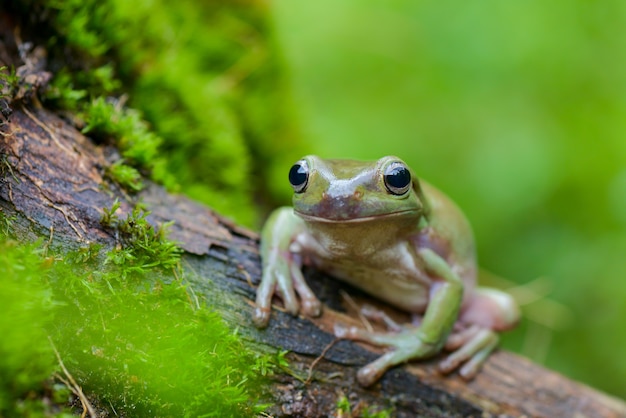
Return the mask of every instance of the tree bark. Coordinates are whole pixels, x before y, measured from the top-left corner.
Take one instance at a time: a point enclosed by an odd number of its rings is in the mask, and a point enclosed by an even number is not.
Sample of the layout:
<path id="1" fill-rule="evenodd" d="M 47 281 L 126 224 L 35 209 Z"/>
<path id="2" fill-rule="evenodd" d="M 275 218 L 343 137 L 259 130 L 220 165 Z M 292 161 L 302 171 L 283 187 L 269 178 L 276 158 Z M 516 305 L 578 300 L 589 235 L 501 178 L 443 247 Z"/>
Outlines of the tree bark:
<path id="1" fill-rule="evenodd" d="M 294 317 L 287 314 L 276 304 L 269 327 L 264 330 L 255 329 L 251 320 L 255 292 L 261 273 L 257 234 L 237 225 L 207 208 L 184 197 L 167 193 L 162 187 L 150 183 L 140 194 L 130 196 L 103 177 L 103 168 L 109 164 L 106 158 L 117 152 L 112 147 L 96 144 L 81 134 L 67 121 L 33 101 L 31 106 L 19 100 L 3 103 L 11 108 L 13 114 L 2 122 L 0 140 L 1 165 L 0 174 L 0 208 L 5 216 L 14 216 L 13 229 L 24 241 L 44 237 L 59 250 L 74 249 L 96 241 L 110 248 L 116 245 L 116 237 L 100 223 L 103 208 L 109 208 L 117 198 L 121 203 L 122 218 L 140 200 L 152 211 L 148 219 L 154 225 L 173 220 L 170 238 L 178 242 L 183 250 L 182 264 L 196 293 L 202 294 L 252 344 L 262 350 L 286 349 L 292 370 L 274 376 L 270 392 L 275 404 L 270 411 L 276 416 L 340 416 L 336 401 L 344 395 L 352 402 L 354 415 L 365 408 L 393 408 L 393 416 L 462 417 L 502 416 L 553 417 L 626 417 L 626 403 L 538 366 L 519 356 L 501 350 L 492 355 L 477 378 L 468 383 L 455 375 L 443 376 L 436 370 L 437 359 L 412 363 L 391 370 L 373 387 L 365 389 L 356 384 L 356 370 L 380 355 L 380 350 L 348 341 L 335 341 L 332 331 L 333 323 L 358 324 L 358 316 L 343 294 L 348 294 L 358 303 L 377 304 L 365 295 L 313 270 L 306 270 L 306 278 L 325 305 L 321 318 Z"/>

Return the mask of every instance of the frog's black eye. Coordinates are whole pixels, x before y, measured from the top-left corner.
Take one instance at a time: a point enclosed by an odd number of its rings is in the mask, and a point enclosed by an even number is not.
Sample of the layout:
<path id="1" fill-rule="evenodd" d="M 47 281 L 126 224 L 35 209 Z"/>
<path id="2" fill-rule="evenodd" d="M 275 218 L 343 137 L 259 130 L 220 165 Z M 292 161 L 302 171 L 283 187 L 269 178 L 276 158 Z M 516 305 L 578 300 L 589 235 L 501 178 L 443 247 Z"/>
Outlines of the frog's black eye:
<path id="1" fill-rule="evenodd" d="M 387 190 L 394 195 L 402 195 L 408 192 L 411 186 L 411 174 L 407 167 L 402 162 L 393 162 L 387 166 L 384 171 L 384 180 Z"/>
<path id="2" fill-rule="evenodd" d="M 304 192 L 308 182 L 309 174 L 309 168 L 306 160 L 300 160 L 292 166 L 289 172 L 289 180 L 293 188 L 295 193 L 300 193 Z"/>

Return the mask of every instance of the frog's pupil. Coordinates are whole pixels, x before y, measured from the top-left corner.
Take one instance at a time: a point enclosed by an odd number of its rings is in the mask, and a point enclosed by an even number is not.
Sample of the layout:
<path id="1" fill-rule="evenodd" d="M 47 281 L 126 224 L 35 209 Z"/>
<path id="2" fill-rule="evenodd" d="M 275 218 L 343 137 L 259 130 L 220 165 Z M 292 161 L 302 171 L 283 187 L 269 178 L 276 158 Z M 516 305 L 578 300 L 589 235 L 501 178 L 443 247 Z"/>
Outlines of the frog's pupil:
<path id="1" fill-rule="evenodd" d="M 391 169 L 385 176 L 385 180 L 387 184 L 391 187 L 395 188 L 400 189 L 404 188 L 408 186 L 411 180 L 411 176 L 409 171 L 406 167 L 399 166 Z"/>
<path id="2" fill-rule="evenodd" d="M 299 164 L 294 164 L 291 168 L 289 172 L 289 180 L 291 184 L 295 187 L 304 185 L 307 180 L 307 170 L 303 165 Z"/>

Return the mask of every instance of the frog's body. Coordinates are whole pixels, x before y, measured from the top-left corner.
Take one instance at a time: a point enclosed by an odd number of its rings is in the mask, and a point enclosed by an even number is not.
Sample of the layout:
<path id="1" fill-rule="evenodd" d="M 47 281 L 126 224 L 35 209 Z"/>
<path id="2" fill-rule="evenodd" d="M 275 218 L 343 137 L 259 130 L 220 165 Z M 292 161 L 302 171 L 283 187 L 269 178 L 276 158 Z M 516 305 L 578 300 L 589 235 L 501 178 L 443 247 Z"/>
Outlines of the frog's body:
<path id="1" fill-rule="evenodd" d="M 404 310 L 419 313 L 423 312 L 427 304 L 430 280 L 417 265 L 409 241 L 411 237 L 399 231 L 393 231 L 393 226 L 384 232 L 387 236 L 379 237 L 381 230 L 366 231 L 366 237 L 363 237 L 363 225 L 338 225 L 330 223 L 323 226 L 316 225 L 316 234 L 303 232 L 296 237 L 293 246 L 297 246 L 304 256 L 309 259 L 311 264 L 320 269 Z M 388 239 L 389 235 L 397 239 L 392 241 Z"/>
<path id="2" fill-rule="evenodd" d="M 305 218 L 304 222 L 313 225 L 294 237 L 294 245 L 300 246 L 301 253 L 308 255 L 313 265 L 401 309 L 415 313 L 423 313 L 427 305 L 433 280 L 425 271 L 423 264 L 415 252 L 416 246 L 427 246 L 446 258 L 446 253 L 455 254 L 454 265 L 466 288 L 473 288 L 475 281 L 475 255 L 471 241 L 451 239 L 449 231 L 459 231 L 466 236 L 471 236 L 471 228 L 451 201 L 431 187 L 422 182 L 422 187 L 429 196 L 436 196 L 438 200 L 431 198 L 428 202 L 434 207 L 450 207 L 446 212 L 439 212 L 438 219 L 431 219 L 428 227 L 417 229 L 420 213 L 410 212 L 349 222 L 343 221 L 330 221 L 318 218 Z M 447 248 L 443 242 L 457 244 L 454 248 Z M 437 228 L 438 224 L 449 228 Z M 293 213 L 291 208 L 286 210 Z M 434 234 L 439 238 L 433 239 Z"/>
<path id="3" fill-rule="evenodd" d="M 368 163 L 346 160 L 324 160 L 309 155 L 295 165 L 289 175 L 295 191 L 293 208 L 278 208 L 266 223 L 262 235 L 263 278 L 257 294 L 256 324 L 265 326 L 269 319 L 272 294 L 276 291 L 281 295 L 288 311 L 316 315 L 320 313 L 321 305 L 304 281 L 300 268 L 303 263 L 327 272 L 405 311 L 423 315 L 420 327 L 393 333 L 371 333 L 355 328 L 335 330 L 339 336 L 396 348 L 359 372 L 359 380 L 365 385 L 373 383 L 389 367 L 407 360 L 436 354 L 447 342 L 447 348 L 458 349 L 442 363 L 442 369 L 448 371 L 463 363 L 468 363 L 460 372 L 470 378 L 497 342 L 497 335 L 490 330 L 511 328 L 518 319 L 517 307 L 508 295 L 491 289 L 475 289 L 477 267 L 471 228 L 462 213 L 452 201 L 434 187 L 419 181 L 397 157 L 387 157 Z M 461 318 L 475 325 L 448 338 L 460 312 Z"/>

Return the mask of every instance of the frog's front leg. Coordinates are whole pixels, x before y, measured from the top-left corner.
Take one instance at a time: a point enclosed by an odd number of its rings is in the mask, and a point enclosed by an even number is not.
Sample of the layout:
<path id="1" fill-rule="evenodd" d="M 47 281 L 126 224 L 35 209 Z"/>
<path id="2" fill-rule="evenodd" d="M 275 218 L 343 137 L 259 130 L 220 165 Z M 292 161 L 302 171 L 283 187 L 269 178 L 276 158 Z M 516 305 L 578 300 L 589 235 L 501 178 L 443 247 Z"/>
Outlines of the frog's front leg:
<path id="1" fill-rule="evenodd" d="M 306 315 L 317 316 L 321 313 L 321 304 L 306 283 L 301 271 L 301 256 L 294 243 L 294 237 L 303 231 L 302 221 L 293 214 L 292 208 L 284 207 L 276 210 L 271 214 L 264 226 L 261 235 L 261 252 L 263 272 L 261 281 L 257 290 L 256 307 L 253 318 L 254 323 L 259 327 L 267 327 L 271 314 L 271 304 L 274 293 L 278 293 L 282 299 L 286 310 L 295 316 L 301 309 Z M 299 303 L 296 293 L 300 299 Z"/>
<path id="2" fill-rule="evenodd" d="M 346 328 L 336 327 L 335 334 L 339 337 L 363 341 L 382 346 L 388 346 L 393 349 L 358 371 L 357 379 L 364 386 L 369 386 L 379 379 L 385 371 L 394 366 L 412 359 L 423 358 L 437 354 L 442 348 L 457 318 L 463 295 L 463 283 L 456 273 L 454 273 L 446 261 L 430 249 L 421 249 L 417 252 L 422 259 L 428 271 L 441 280 L 432 289 L 430 302 L 420 326 L 416 328 L 404 330 L 398 333 L 373 333 L 354 327 Z"/>

